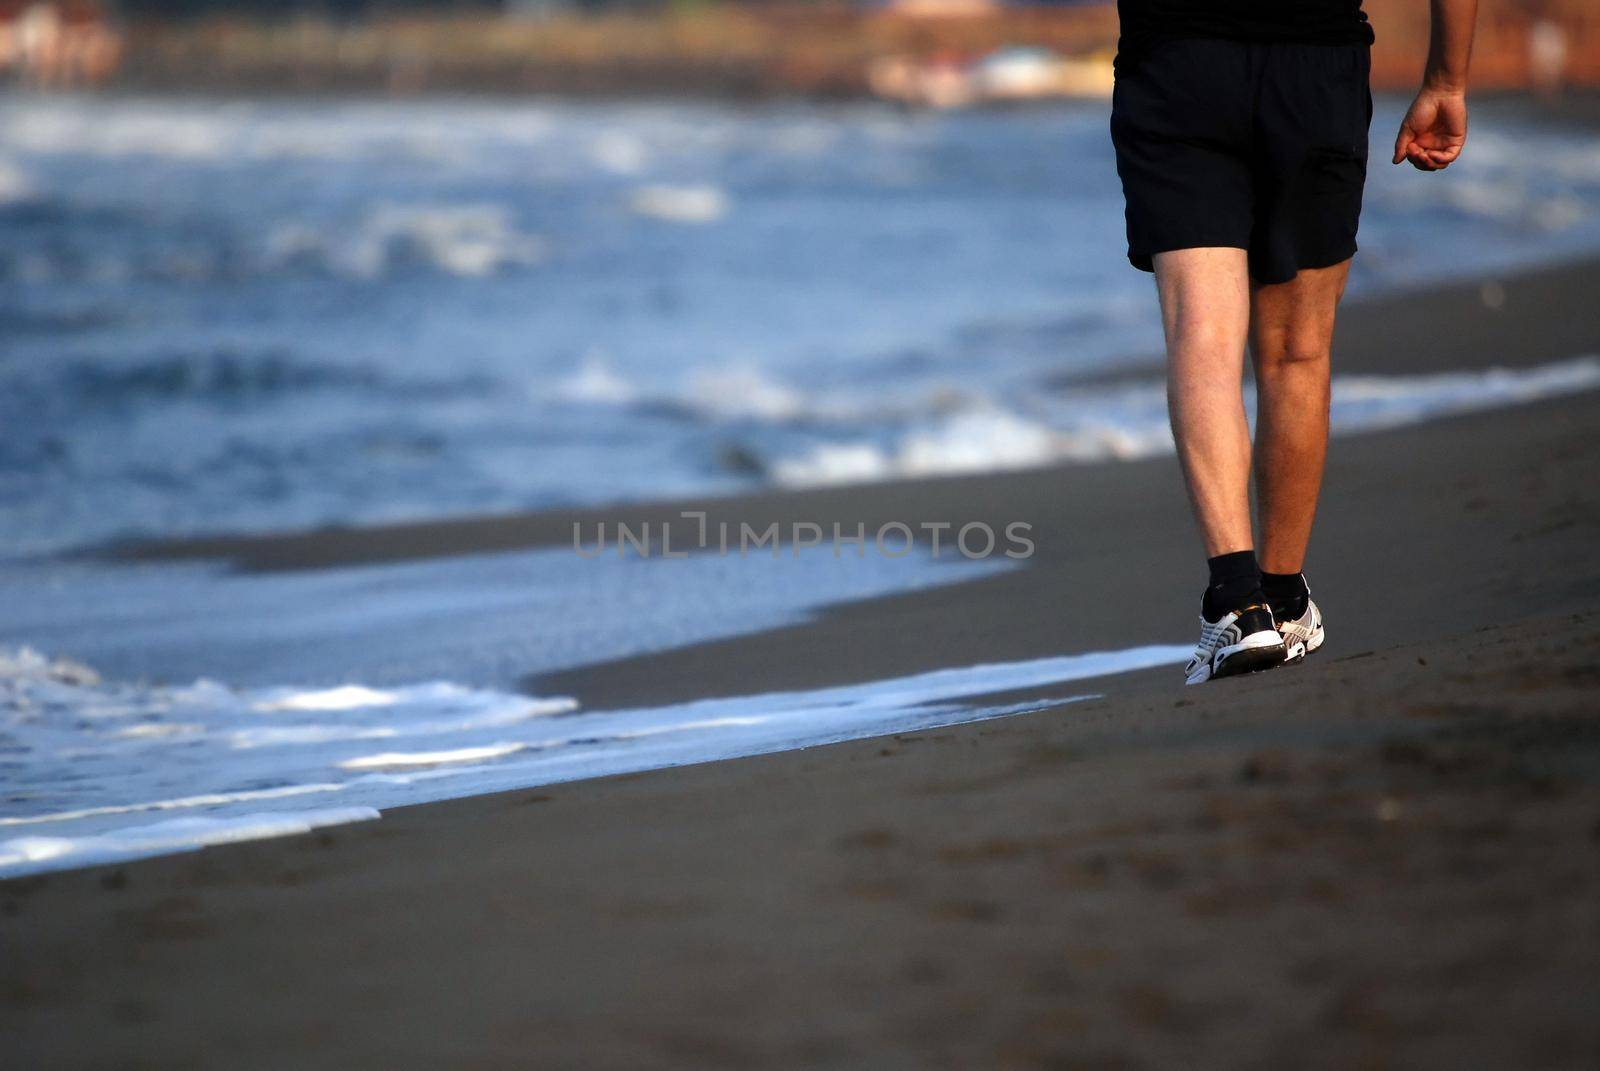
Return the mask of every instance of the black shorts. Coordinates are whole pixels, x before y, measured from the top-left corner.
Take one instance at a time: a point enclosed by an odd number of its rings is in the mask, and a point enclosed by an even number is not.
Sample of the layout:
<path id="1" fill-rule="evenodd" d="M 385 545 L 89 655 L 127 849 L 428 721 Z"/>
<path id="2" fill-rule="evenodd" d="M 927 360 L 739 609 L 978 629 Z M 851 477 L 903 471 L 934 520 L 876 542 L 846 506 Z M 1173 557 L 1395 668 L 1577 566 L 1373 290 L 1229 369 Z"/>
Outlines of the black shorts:
<path id="1" fill-rule="evenodd" d="M 1110 127 L 1125 195 L 1129 262 L 1150 272 L 1154 254 L 1178 249 L 1221 246 L 1247 249 L 1251 276 L 1260 283 L 1288 282 L 1301 269 L 1334 265 L 1353 256 L 1368 156 L 1370 46 L 1363 44 L 1260 43 L 1215 39 L 1178 39 L 1157 43 L 1118 70 Z"/>

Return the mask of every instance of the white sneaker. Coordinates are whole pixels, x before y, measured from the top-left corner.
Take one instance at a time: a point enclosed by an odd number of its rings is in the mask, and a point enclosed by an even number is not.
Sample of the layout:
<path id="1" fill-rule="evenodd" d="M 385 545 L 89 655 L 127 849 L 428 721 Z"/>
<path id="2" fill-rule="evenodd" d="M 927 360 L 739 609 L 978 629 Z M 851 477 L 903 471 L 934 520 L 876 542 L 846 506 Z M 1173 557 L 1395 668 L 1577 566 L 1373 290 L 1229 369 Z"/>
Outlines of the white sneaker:
<path id="1" fill-rule="evenodd" d="M 1278 627 L 1285 642 L 1287 651 L 1286 662 L 1296 662 L 1318 649 L 1324 643 L 1325 637 L 1322 616 L 1315 602 L 1311 600 L 1308 593 L 1306 609 L 1298 619 L 1280 623 Z"/>
<path id="2" fill-rule="evenodd" d="M 1186 669 L 1186 684 L 1197 684 L 1213 679 L 1272 667 L 1281 664 L 1288 654 L 1285 640 L 1278 630 L 1269 607 L 1263 604 L 1254 604 L 1222 616 L 1217 622 L 1210 622 L 1201 617 L 1202 638 Z"/>

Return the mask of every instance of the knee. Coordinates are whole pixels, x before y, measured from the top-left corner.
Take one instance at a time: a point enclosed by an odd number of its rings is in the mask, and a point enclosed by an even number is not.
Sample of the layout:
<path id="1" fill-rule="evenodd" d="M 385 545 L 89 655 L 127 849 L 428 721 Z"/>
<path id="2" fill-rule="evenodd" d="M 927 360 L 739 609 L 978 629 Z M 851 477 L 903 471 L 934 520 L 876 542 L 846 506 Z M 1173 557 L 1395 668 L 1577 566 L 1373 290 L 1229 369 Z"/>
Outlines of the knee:
<path id="1" fill-rule="evenodd" d="M 1300 337 L 1291 335 L 1258 347 L 1253 354 L 1258 374 L 1290 369 L 1308 371 L 1328 366 L 1329 359 L 1329 344 L 1325 339 Z"/>
<path id="2" fill-rule="evenodd" d="M 1168 336 L 1169 348 L 1192 353 L 1219 354 L 1232 354 L 1235 360 L 1242 358 L 1244 338 L 1244 332 L 1240 325 L 1202 318 L 1183 319 L 1170 331 Z"/>

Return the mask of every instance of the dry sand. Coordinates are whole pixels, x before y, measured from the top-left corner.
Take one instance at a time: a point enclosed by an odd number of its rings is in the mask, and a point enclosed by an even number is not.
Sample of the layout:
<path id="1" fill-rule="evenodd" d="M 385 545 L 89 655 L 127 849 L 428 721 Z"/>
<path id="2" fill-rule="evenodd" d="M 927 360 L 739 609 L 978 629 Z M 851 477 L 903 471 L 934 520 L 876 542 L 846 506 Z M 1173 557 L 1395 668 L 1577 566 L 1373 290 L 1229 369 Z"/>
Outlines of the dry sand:
<path id="1" fill-rule="evenodd" d="M 391 811 L 379 822 L 278 841 L 0 883 L 0 1059 L 14 1067 L 1159 1067 L 1590 1068 L 1600 1065 L 1600 622 L 1600 396 L 1592 394 L 1337 441 L 1309 572 L 1331 626 L 1329 646 L 1302 666 L 1185 691 L 1171 669 L 1100 681 L 1105 698 L 952 729 Z M 1030 520 L 1040 551 L 1026 569 L 961 585 L 838 608 L 810 624 L 531 681 L 595 707 L 889 676 L 926 668 L 1188 639 L 1198 576 L 1174 465 L 1159 461 L 722 501 L 713 515 L 818 520 Z M 1369 340 L 1350 363 L 1402 371 L 1452 362 L 1386 347 L 1383 320 L 1407 310 L 1436 324 L 1462 367 L 1573 355 L 1598 334 L 1594 266 L 1547 274 L 1537 289 L 1507 282 L 1493 331 L 1460 331 L 1479 285 L 1348 310 L 1346 339 Z M 160 555 L 226 551 L 248 565 L 275 568 L 568 540 L 573 513 L 539 517 L 162 548 Z"/>

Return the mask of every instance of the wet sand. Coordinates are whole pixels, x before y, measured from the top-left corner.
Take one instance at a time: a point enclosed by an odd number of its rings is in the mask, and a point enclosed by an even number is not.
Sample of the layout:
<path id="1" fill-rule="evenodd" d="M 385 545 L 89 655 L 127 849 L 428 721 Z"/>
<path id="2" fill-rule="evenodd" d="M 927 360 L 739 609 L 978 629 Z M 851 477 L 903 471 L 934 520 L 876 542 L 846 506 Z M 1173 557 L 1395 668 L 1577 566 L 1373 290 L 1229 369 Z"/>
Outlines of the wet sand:
<path id="1" fill-rule="evenodd" d="M 382 821 L 295 838 L 0 883 L 0 1047 L 15 1067 L 1261 1067 L 1595 1067 L 1600 1052 L 1600 566 L 1600 395 L 1591 394 L 1336 441 L 1308 574 L 1331 625 L 1329 646 L 1303 666 L 1186 691 L 1170 669 L 1099 681 L 1102 698 L 982 724 L 385 812 Z M 1199 576 L 1174 464 L 1167 460 L 747 498 L 707 504 L 714 520 L 1032 522 L 1039 552 L 1024 569 L 965 584 L 842 607 L 790 628 L 528 681 L 531 688 L 575 694 L 589 708 L 885 677 L 921 669 L 1189 639 Z M 1574 357 L 1600 324 L 1593 265 L 1547 274 L 1526 302 L 1509 282 L 1492 331 L 1459 328 L 1480 283 L 1348 310 L 1343 345 L 1367 339 L 1345 367 L 1406 371 Z M 569 541 L 572 519 L 670 517 L 676 506 L 164 547 L 146 554 L 230 553 L 245 567 L 280 568 Z M 1404 310 L 1438 326 L 1452 358 L 1392 346 Z"/>

